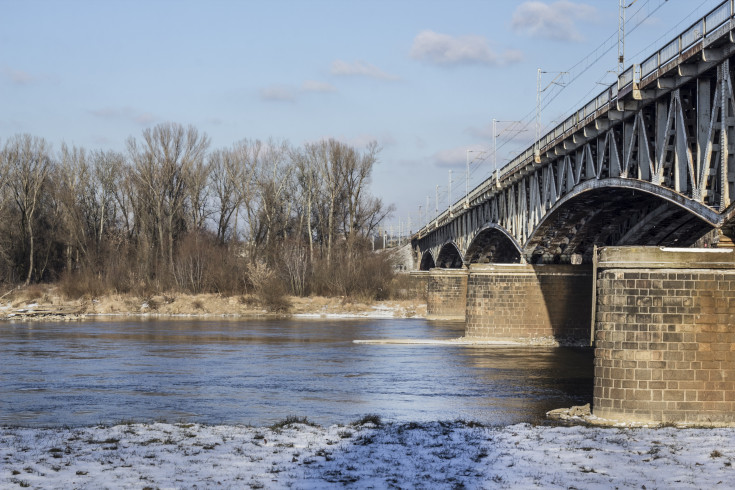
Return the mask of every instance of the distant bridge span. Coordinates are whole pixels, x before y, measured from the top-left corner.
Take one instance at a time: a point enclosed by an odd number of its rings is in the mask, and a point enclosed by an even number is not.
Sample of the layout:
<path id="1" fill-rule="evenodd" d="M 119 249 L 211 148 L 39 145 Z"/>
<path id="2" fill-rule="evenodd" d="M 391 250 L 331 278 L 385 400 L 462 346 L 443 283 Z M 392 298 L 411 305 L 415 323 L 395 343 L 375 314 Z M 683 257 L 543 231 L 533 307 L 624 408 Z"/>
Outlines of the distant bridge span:
<path id="1" fill-rule="evenodd" d="M 735 55 L 735 4 L 727 0 L 644 61 L 628 68 L 613 84 L 519 156 L 417 232 L 411 240 L 421 271 L 434 267 L 455 268 L 475 263 L 521 262 L 538 263 L 591 262 L 594 246 L 637 245 L 689 246 L 715 228 L 728 237 L 735 235 L 735 101 L 731 60 Z"/>

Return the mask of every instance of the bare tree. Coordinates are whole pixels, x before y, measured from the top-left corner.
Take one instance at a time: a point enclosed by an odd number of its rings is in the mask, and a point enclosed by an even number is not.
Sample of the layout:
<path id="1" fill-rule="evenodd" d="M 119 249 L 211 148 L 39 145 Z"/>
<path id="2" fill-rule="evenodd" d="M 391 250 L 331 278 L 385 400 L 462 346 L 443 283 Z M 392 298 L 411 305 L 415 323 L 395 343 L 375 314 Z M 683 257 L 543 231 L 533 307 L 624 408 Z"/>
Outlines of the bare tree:
<path id="1" fill-rule="evenodd" d="M 209 154 L 209 165 L 211 169 L 210 178 L 210 186 L 216 198 L 218 206 L 216 214 L 217 220 L 217 238 L 220 243 L 225 243 L 233 217 L 242 203 L 243 195 L 243 187 L 242 183 L 245 179 L 245 170 L 238 157 L 237 147 L 230 149 L 217 150 Z"/>
<path id="2" fill-rule="evenodd" d="M 84 148 L 72 147 L 62 144 L 59 164 L 56 168 L 55 177 L 55 193 L 60 207 L 59 212 L 63 227 L 64 233 L 66 264 L 67 271 L 72 270 L 74 259 L 78 260 L 80 255 L 87 256 L 87 240 L 91 223 L 89 219 L 91 217 L 90 208 L 93 197 L 91 193 L 90 170 L 87 160 L 87 154 Z"/>
<path id="3" fill-rule="evenodd" d="M 95 241 L 99 247 L 103 239 L 106 224 L 109 226 L 114 224 L 115 214 L 115 196 L 116 184 L 119 180 L 120 174 L 124 170 L 125 164 L 124 156 L 120 153 L 112 151 L 96 151 L 91 154 L 91 176 L 94 194 L 95 234 Z"/>
<path id="4" fill-rule="evenodd" d="M 314 259 L 314 246 L 313 215 L 314 207 L 320 191 L 319 168 L 319 162 L 325 152 L 325 145 L 318 143 L 307 143 L 301 151 L 294 152 L 293 160 L 296 166 L 297 179 L 301 187 L 301 192 L 304 200 L 303 211 L 301 218 L 306 220 L 306 232 L 309 244 L 309 258 L 312 263 Z"/>
<path id="5" fill-rule="evenodd" d="M 241 140 L 232 150 L 241 168 L 240 190 L 242 207 L 244 210 L 248 228 L 247 238 L 247 249 L 250 260 L 254 263 L 256 257 L 255 252 L 256 244 L 262 232 L 262 222 L 260 218 L 260 209 L 257 177 L 260 173 L 261 161 L 262 142 L 258 140 L 253 141 Z M 240 211 L 236 211 L 236 219 L 235 228 L 237 231 L 237 217 Z"/>
<path id="6" fill-rule="evenodd" d="M 122 221 L 126 238 L 130 240 L 134 239 L 140 230 L 138 223 L 140 215 L 136 212 L 136 208 L 141 200 L 137 197 L 137 188 L 135 184 L 136 179 L 133 173 L 134 169 L 129 166 L 126 162 L 122 161 L 120 171 L 111 173 L 113 196 L 114 201 L 119 210 L 119 217 Z"/>
<path id="7" fill-rule="evenodd" d="M 26 286 L 30 283 L 34 268 L 34 241 L 35 237 L 34 228 L 34 219 L 38 210 L 42 191 L 53 166 L 53 162 L 50 153 L 50 146 L 44 139 L 25 134 L 15 136 L 6 142 L 2 155 L 3 165 L 6 169 L 8 186 L 15 203 L 21 216 L 22 225 L 28 241 L 28 269 L 25 281 Z"/>
<path id="8" fill-rule="evenodd" d="M 364 197 L 365 188 L 369 183 L 373 168 L 377 160 L 377 155 L 380 150 L 376 141 L 372 141 L 368 145 L 364 153 L 360 153 L 353 148 L 349 148 L 345 153 L 345 157 L 342 161 L 344 166 L 342 173 L 344 180 L 347 215 L 347 221 L 344 225 L 344 232 L 346 237 L 349 241 L 353 234 L 359 231 L 361 225 L 358 221 L 359 208 Z"/>
<path id="9" fill-rule="evenodd" d="M 367 235 L 393 210 L 368 192 L 379 149 L 375 142 L 360 150 L 331 138 L 294 149 L 286 141 L 241 140 L 231 147 L 208 153 L 209 138 L 192 127 L 167 122 L 143 131 L 141 138 L 128 138 L 127 156 L 111 151 L 88 151 L 63 144 L 57 161 L 50 154 L 50 145 L 43 139 L 21 134 L 4 143 L 0 156 L 0 279 L 11 281 L 42 279 L 73 270 L 66 283 L 95 284 L 125 290 L 142 285 L 161 291 L 171 286 L 191 290 L 207 290 L 222 284 L 244 284 L 239 274 L 242 251 L 220 245 L 246 240 L 245 254 L 252 264 L 266 263 L 274 269 L 273 280 L 289 280 L 291 291 L 300 294 L 321 289 L 336 290 L 327 284 L 338 271 L 346 277 L 362 277 L 363 265 L 371 263 L 362 236 Z M 210 277 L 208 267 L 220 267 L 216 275 Z M 238 281 L 226 278 L 231 269 Z M 313 268 L 320 262 L 325 272 Z"/>
<path id="10" fill-rule="evenodd" d="M 326 210 L 327 214 L 326 227 L 327 255 L 327 262 L 330 263 L 332 254 L 333 242 L 335 231 L 335 215 L 337 208 L 341 187 L 341 174 L 343 166 L 342 161 L 347 148 L 344 144 L 333 139 L 321 143 L 322 147 L 319 150 L 319 172 L 324 184 L 324 189 L 326 197 Z"/>
<path id="11" fill-rule="evenodd" d="M 210 190 L 208 185 L 211 168 L 207 159 L 203 158 L 195 160 L 186 173 L 186 186 L 188 193 L 188 203 L 191 225 L 194 230 L 204 230 L 205 226 L 205 221 L 209 214 L 208 207 L 209 194 Z"/>
<path id="12" fill-rule="evenodd" d="M 260 207 L 264 223 L 265 238 L 264 242 L 267 250 L 278 237 L 285 237 L 289 219 L 287 192 L 290 186 L 293 167 L 290 162 L 288 145 L 285 141 L 279 142 L 269 141 L 260 155 L 262 159 L 259 167 L 260 171 L 257 178 Z"/>
<path id="13" fill-rule="evenodd" d="M 176 237 L 185 231 L 183 212 L 188 193 L 189 176 L 205 157 L 210 142 L 206 134 L 201 134 L 192 126 L 185 128 L 177 123 L 163 123 L 143 131 L 143 140 L 140 144 L 133 138 L 128 139 L 128 150 L 135 167 L 135 176 L 141 197 L 147 205 L 152 215 L 153 227 L 161 258 L 167 261 L 173 271 L 174 243 Z"/>

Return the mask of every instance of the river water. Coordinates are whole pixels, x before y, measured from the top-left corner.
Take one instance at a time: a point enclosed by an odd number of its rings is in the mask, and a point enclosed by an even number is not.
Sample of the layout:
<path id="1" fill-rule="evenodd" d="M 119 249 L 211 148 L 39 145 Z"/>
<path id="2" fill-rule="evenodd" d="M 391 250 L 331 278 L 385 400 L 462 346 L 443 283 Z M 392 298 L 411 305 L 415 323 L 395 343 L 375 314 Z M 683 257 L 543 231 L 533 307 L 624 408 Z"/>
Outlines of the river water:
<path id="1" fill-rule="evenodd" d="M 268 425 L 293 414 L 321 424 L 349 423 L 367 414 L 377 414 L 388 421 L 474 420 L 494 426 L 522 422 L 543 423 L 546 410 L 592 401 L 592 353 L 588 350 L 563 348 L 388 344 L 380 345 L 354 343 L 355 339 L 444 339 L 461 337 L 463 324 L 416 319 L 324 320 L 114 320 L 109 321 L 17 323 L 0 323 L 0 425 L 27 426 L 73 426 L 154 421 Z"/>

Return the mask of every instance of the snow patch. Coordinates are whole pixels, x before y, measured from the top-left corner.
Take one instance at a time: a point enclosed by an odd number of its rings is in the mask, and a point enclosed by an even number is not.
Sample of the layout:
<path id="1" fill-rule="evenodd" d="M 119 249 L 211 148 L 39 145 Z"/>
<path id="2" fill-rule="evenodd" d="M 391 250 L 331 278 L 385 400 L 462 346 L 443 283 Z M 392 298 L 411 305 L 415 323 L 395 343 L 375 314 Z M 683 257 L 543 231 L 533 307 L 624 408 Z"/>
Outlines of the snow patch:
<path id="1" fill-rule="evenodd" d="M 160 486 L 182 488 L 222 486 L 226 488 L 338 488 L 353 483 L 355 487 L 444 488 L 459 487 L 482 488 L 592 488 L 710 488 L 730 485 L 735 475 L 732 464 L 735 454 L 735 428 L 709 429 L 608 429 L 585 427 L 545 427 L 522 424 L 505 427 L 487 427 L 459 421 L 426 423 L 339 425 L 324 428 L 298 422 L 265 428 L 158 423 L 76 428 L 0 428 L 0 487 L 84 488 Z"/>

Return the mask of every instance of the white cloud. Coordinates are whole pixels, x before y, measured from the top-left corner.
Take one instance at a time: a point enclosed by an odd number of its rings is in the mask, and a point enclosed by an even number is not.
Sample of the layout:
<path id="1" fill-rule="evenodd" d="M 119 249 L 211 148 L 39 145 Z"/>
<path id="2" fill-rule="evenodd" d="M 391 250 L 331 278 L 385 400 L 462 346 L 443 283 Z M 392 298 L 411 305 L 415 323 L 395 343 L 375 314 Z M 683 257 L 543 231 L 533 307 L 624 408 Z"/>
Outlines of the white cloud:
<path id="1" fill-rule="evenodd" d="M 36 81 L 38 78 L 25 71 L 16 69 L 6 68 L 4 72 L 7 78 L 13 83 L 19 85 L 28 85 Z"/>
<path id="2" fill-rule="evenodd" d="M 304 92 L 330 93 L 337 92 L 337 88 L 329 83 L 316 81 L 312 80 L 307 80 L 303 82 L 301 87 L 301 91 Z"/>
<path id="3" fill-rule="evenodd" d="M 597 11 L 595 7 L 582 3 L 577 3 L 566 0 L 560 0 L 550 4 L 539 1 L 527 1 L 520 5 L 515 11 L 512 18 L 511 26 L 513 30 L 527 34 L 534 37 L 565 41 L 582 41 L 583 39 L 574 22 L 581 20 L 593 20 L 596 16 Z"/>
<path id="4" fill-rule="evenodd" d="M 130 107 L 116 108 L 109 107 L 90 111 L 88 112 L 97 117 L 105 119 L 126 119 L 143 126 L 149 125 L 159 119 L 158 117 L 148 112 L 142 112 Z"/>
<path id="5" fill-rule="evenodd" d="M 340 60 L 336 60 L 332 63 L 331 70 L 331 74 L 343 76 L 363 76 L 371 78 L 386 80 L 399 80 L 397 76 L 388 73 L 373 65 L 361 61 L 357 61 L 350 63 Z"/>
<path id="6" fill-rule="evenodd" d="M 519 61 L 522 57 L 521 51 L 509 50 L 502 54 L 498 54 L 490 47 L 489 42 L 485 37 L 476 35 L 455 37 L 429 30 L 425 30 L 418 34 L 414 40 L 413 45 L 410 51 L 410 56 L 415 59 L 441 65 L 472 64 L 497 65 Z"/>
<path id="7" fill-rule="evenodd" d="M 35 79 L 31 74 L 25 71 L 21 70 L 13 70 L 9 68 L 5 69 L 5 74 L 10 80 L 12 82 L 19 85 L 27 85 L 33 82 Z"/>
<path id="8" fill-rule="evenodd" d="M 271 101 L 292 102 L 295 100 L 295 96 L 293 90 L 288 87 L 278 85 L 274 85 L 269 87 L 266 87 L 260 90 L 260 99 L 267 101 Z"/>

